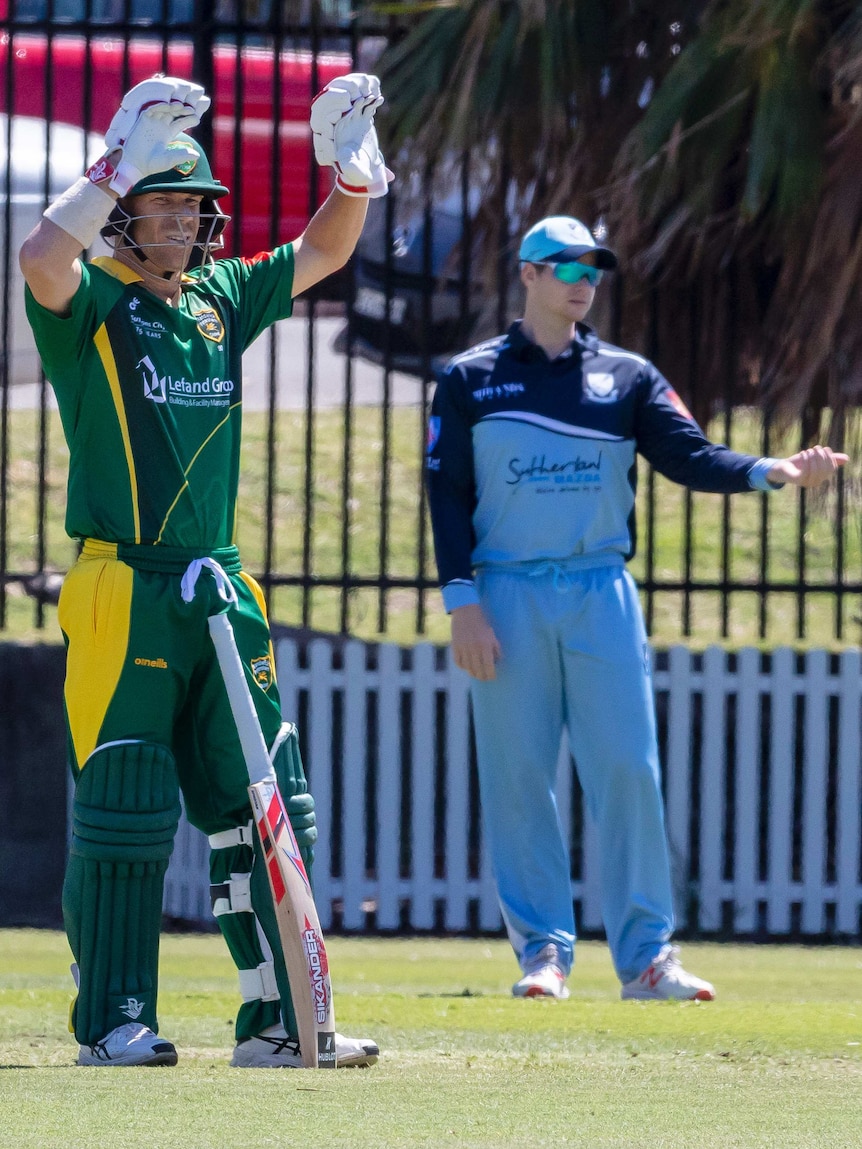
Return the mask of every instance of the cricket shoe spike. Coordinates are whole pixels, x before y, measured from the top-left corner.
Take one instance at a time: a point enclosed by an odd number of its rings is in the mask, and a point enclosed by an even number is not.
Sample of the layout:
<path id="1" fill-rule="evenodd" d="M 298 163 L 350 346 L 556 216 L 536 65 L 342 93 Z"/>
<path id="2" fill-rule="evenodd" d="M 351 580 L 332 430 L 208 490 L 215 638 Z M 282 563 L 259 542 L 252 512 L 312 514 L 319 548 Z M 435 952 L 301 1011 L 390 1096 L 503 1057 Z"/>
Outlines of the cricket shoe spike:
<path id="1" fill-rule="evenodd" d="M 134 1023 L 127 1023 L 113 1030 L 105 1037 L 91 1046 L 84 1045 L 80 1046 L 77 1064 L 81 1066 L 173 1066 L 177 1064 L 177 1051 L 173 1044 L 160 1037 L 147 1027 Z"/>
<path id="2" fill-rule="evenodd" d="M 524 965 L 524 976 L 511 988 L 514 997 L 549 997 L 563 1000 L 569 998 L 569 991 L 565 984 L 566 975 L 559 957 L 558 947 L 553 943 L 549 943 Z"/>
<path id="3" fill-rule="evenodd" d="M 679 947 L 667 944 L 640 976 L 622 986 L 621 999 L 644 1000 L 681 1000 L 712 1001 L 716 996 L 714 987 L 709 983 L 689 973 L 682 968 L 679 958 Z"/>
<path id="4" fill-rule="evenodd" d="M 288 1036 L 282 1025 L 278 1024 L 267 1028 L 259 1035 L 239 1042 L 234 1050 L 230 1066 L 248 1068 L 303 1068 L 299 1042 Z M 353 1039 L 335 1033 L 337 1068 L 364 1068 L 375 1064 L 379 1055 L 379 1046 L 370 1039 Z"/>

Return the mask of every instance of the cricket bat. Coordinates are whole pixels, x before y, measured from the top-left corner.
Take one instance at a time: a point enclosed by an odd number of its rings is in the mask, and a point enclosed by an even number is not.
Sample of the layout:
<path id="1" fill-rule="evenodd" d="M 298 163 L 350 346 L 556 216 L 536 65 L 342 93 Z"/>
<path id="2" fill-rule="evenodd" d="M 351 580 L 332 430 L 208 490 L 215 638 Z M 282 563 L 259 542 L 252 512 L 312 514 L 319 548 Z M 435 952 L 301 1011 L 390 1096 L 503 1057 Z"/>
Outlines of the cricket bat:
<path id="1" fill-rule="evenodd" d="M 224 612 L 208 618 L 209 626 L 249 775 L 249 797 L 264 856 L 299 1032 L 299 1045 L 304 1068 L 336 1068 L 336 1057 L 333 995 L 324 940 L 309 881 L 275 775 L 243 669 L 232 626 Z"/>

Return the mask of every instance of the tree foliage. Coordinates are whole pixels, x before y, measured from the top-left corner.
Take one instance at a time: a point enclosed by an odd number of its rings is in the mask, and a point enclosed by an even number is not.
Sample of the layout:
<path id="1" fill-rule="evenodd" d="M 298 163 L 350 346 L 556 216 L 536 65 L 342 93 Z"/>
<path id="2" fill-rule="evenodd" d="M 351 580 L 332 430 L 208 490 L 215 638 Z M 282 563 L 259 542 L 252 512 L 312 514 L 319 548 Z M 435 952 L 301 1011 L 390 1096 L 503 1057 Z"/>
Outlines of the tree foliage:
<path id="1" fill-rule="evenodd" d="M 655 4 L 574 0 L 465 0 L 437 5 L 414 22 L 405 37 L 386 52 L 380 64 L 389 106 L 383 125 L 390 142 L 406 146 L 413 162 L 422 163 L 473 148 L 480 152 L 490 177 L 489 191 L 504 181 L 545 211 L 576 205 L 589 217 L 596 215 L 595 191 L 606 182 L 620 141 L 641 116 L 636 94 L 655 78 L 655 57 L 665 57 L 667 64 L 679 30 L 655 17 Z M 637 47 L 644 41 L 653 44 L 653 59 Z M 396 5 L 403 18 L 414 5 Z"/>
<path id="2" fill-rule="evenodd" d="M 862 35 L 859 4 L 801 0 L 714 0 L 703 13 L 697 32 L 621 146 L 609 192 L 609 209 L 624 248 L 641 272 L 697 288 L 698 281 L 734 267 L 737 303 L 745 307 L 737 322 L 742 378 L 755 385 L 761 401 L 794 415 L 826 405 L 838 414 L 862 400 L 862 337 L 853 317 L 859 306 L 862 214 L 862 171 L 854 158 L 860 138 Z M 703 340 L 715 365 L 724 358 L 705 333 Z"/>
<path id="3" fill-rule="evenodd" d="M 656 341 L 674 359 L 701 418 L 723 400 L 754 401 L 787 415 L 828 407 L 839 416 L 862 403 L 862 326 L 856 320 L 862 300 L 862 167 L 856 159 L 862 138 L 862 4 L 848 0 L 681 0 L 649 3 L 596 0 L 448 0 L 416 13 L 413 4 L 395 5 L 407 33 L 386 52 L 380 64 L 389 103 L 388 144 L 406 148 L 412 165 L 466 150 L 482 155 L 485 202 L 529 205 L 530 218 L 561 211 L 604 223 L 626 266 L 624 335 L 649 352 Z"/>

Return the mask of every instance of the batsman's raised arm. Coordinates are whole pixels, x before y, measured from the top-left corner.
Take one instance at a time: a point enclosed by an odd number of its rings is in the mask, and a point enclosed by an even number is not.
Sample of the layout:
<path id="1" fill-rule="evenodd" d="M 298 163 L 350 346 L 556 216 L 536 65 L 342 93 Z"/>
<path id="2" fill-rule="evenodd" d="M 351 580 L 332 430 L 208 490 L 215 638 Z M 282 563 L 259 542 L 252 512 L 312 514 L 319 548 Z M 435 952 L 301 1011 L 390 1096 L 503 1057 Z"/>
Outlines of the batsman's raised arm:
<path id="1" fill-rule="evenodd" d="M 361 73 L 353 73 L 334 79 L 318 94 L 312 105 L 310 120 L 316 161 L 322 166 L 334 168 L 336 186 L 303 233 L 293 244 L 295 261 L 293 296 L 299 294 L 342 267 L 355 249 L 366 217 L 368 200 L 386 195 L 393 175 L 386 167 L 378 142 L 374 121 L 375 111 L 384 102 L 377 77 Z"/>
<path id="2" fill-rule="evenodd" d="M 148 79 L 129 90 L 105 135 L 106 151 L 74 185 L 52 202 L 21 248 L 19 262 L 26 281 L 37 303 L 57 314 L 65 314 L 81 282 L 80 254 L 91 246 L 105 226 L 118 201 L 146 176 L 197 158 L 188 145 L 177 139 L 179 133 L 197 125 L 210 103 L 202 87 L 189 81 L 165 76 Z"/>

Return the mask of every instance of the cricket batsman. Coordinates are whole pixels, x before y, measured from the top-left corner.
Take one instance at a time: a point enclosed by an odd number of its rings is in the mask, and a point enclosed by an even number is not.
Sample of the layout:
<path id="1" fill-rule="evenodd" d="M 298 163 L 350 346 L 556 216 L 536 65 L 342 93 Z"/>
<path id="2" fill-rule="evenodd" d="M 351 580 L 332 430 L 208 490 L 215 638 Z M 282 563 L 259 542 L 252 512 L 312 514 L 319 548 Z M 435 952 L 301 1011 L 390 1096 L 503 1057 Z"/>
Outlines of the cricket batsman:
<path id="1" fill-rule="evenodd" d="M 301 1065 L 293 1006 L 260 847 L 252 832 L 246 767 L 207 624 L 210 615 L 227 610 L 259 722 L 306 868 L 310 871 L 317 830 L 294 727 L 282 720 L 269 627 L 261 589 L 245 570 L 234 542 L 243 398 L 242 353 L 270 324 L 291 314 L 294 298 L 347 262 L 362 230 L 369 198 L 385 195 L 391 178 L 377 144 L 374 116 L 383 99 L 377 78 L 357 72 L 332 81 L 313 102 L 312 125 L 316 159 L 335 170 L 335 187 L 296 240 L 249 258 L 215 260 L 228 219 L 219 203 L 229 190 L 213 174 L 206 154 L 187 132 L 197 126 L 211 103 L 200 85 L 161 75 L 138 84 L 125 96 L 105 136 L 106 154 L 50 205 L 20 251 L 29 321 L 57 401 L 70 453 L 65 529 L 81 543 L 80 558 L 63 583 L 58 616 L 67 647 L 65 712 L 75 785 L 71 849 L 62 896 L 78 991 L 70 1017 L 82 1066 L 175 1065 L 176 1046 L 159 1033 L 157 1004 L 159 943 L 164 879 L 179 819 L 181 793 L 189 820 L 210 838 L 212 908 L 239 974 L 241 996 L 232 1066 L 291 1068 Z M 367 1066 L 378 1060 L 377 1044 L 335 1035 L 339 1066 Z M 83 258 L 99 234 L 113 247 L 110 257 Z"/>

